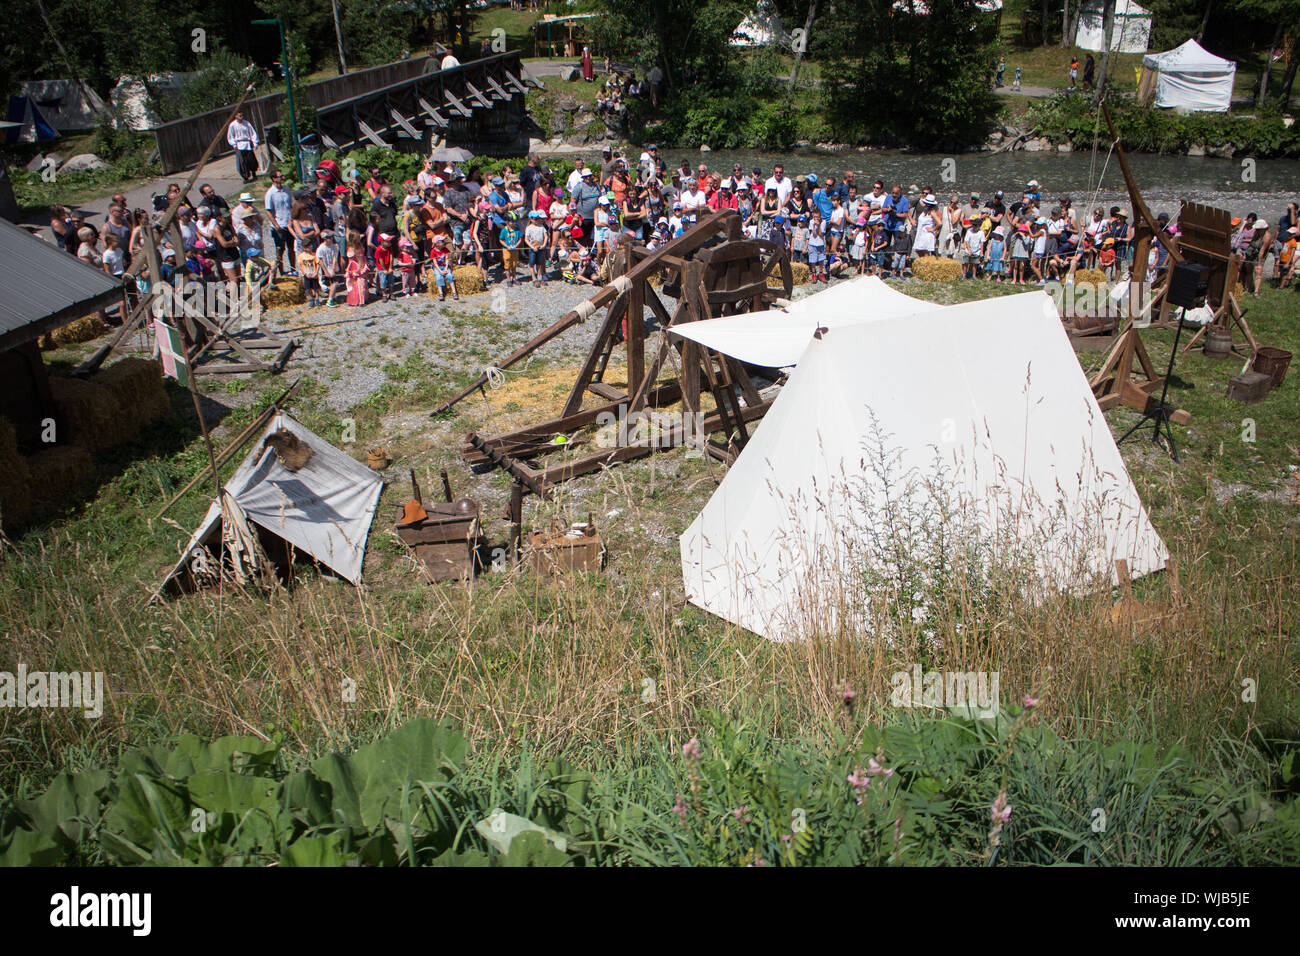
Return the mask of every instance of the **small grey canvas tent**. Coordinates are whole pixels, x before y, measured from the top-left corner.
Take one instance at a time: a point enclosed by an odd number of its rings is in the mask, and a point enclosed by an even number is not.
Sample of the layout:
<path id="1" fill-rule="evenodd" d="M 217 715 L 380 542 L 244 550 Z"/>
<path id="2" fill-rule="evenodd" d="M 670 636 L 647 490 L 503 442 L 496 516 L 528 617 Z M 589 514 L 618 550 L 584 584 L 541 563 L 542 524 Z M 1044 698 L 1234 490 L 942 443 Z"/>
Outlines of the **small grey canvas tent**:
<path id="1" fill-rule="evenodd" d="M 86 82 L 72 79 L 25 81 L 19 95 L 29 98 L 39 109 L 52 128 L 61 132 L 79 132 L 93 129 L 107 111 L 104 101 Z"/>
<path id="2" fill-rule="evenodd" d="M 267 555 L 301 552 L 353 584 L 360 585 L 366 540 L 384 482 L 376 473 L 316 435 L 282 411 L 274 417 L 232 478 L 225 483 L 222 498 L 215 501 L 156 594 L 189 590 L 214 577 L 223 566 L 229 567 L 228 544 L 232 537 L 247 542 L 249 531 L 257 535 Z M 265 439 L 284 427 L 312 449 L 309 461 L 295 472 L 285 467 L 273 448 L 265 446 Z M 237 527 L 223 527 L 228 521 Z"/>

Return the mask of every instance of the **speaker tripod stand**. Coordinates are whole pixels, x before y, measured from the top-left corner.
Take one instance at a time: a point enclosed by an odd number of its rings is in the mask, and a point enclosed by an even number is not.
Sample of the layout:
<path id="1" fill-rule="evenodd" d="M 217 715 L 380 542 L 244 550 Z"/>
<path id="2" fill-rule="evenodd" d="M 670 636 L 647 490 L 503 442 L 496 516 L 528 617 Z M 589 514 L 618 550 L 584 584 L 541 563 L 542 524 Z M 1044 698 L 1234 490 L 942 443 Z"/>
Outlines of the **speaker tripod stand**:
<path id="1" fill-rule="evenodd" d="M 1138 432 L 1149 422 L 1153 422 L 1152 442 L 1158 445 L 1161 439 L 1162 429 L 1172 458 L 1175 463 L 1180 462 L 1171 426 L 1171 416 L 1174 410 L 1165 403 L 1186 312 L 1184 306 L 1180 311 L 1166 374 L 1163 380 L 1160 398 L 1153 406 L 1149 404 L 1144 412 L 1143 417 L 1122 436 L 1116 444 L 1120 444 Z"/>

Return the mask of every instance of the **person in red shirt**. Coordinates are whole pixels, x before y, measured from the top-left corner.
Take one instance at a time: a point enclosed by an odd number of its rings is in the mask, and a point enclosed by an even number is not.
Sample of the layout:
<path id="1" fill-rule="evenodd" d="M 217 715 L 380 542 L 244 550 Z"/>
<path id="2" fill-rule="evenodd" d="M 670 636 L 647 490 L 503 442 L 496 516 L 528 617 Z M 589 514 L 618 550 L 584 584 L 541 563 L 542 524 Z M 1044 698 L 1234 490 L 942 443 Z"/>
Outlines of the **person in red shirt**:
<path id="1" fill-rule="evenodd" d="M 374 253 L 377 287 L 385 302 L 391 300 L 391 288 L 393 284 L 394 245 L 395 237 L 387 232 L 380 236 Z"/>
<path id="2" fill-rule="evenodd" d="M 739 205 L 738 200 L 730 187 L 724 185 L 710 194 L 707 201 L 710 208 L 716 210 L 723 210 L 728 209 L 737 210 Z"/>

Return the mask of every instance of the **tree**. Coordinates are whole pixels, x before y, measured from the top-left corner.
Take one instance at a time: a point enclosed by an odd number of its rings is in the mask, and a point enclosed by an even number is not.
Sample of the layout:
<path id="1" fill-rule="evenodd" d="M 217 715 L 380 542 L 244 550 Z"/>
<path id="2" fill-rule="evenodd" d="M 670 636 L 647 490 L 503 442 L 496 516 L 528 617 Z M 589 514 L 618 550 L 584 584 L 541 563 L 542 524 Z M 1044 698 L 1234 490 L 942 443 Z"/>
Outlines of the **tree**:
<path id="1" fill-rule="evenodd" d="M 825 63 L 822 75 L 829 116 L 838 138 L 864 140 L 884 145 L 903 143 L 923 148 L 958 148 L 982 140 L 999 106 L 988 79 L 994 57 L 994 21 L 970 0 L 926 0 L 927 14 L 917 13 L 918 4 L 909 0 L 907 10 L 895 10 L 895 0 L 864 0 L 851 6 L 839 3 L 824 17 L 813 49 Z"/>
<path id="2" fill-rule="evenodd" d="M 789 82 L 789 90 L 794 90 L 798 75 L 812 31 L 813 25 L 817 15 L 818 0 L 809 0 L 807 17 L 805 21 L 800 43 L 795 50 L 795 59 L 792 69 Z"/>
<path id="3" fill-rule="evenodd" d="M 1109 62 L 1115 18 L 1116 0 L 1104 0 L 1103 13 L 1103 45 L 1101 58 L 1098 69 L 1097 83 L 1093 101 L 1094 108 L 1099 105 L 1104 95 L 1108 77 Z"/>

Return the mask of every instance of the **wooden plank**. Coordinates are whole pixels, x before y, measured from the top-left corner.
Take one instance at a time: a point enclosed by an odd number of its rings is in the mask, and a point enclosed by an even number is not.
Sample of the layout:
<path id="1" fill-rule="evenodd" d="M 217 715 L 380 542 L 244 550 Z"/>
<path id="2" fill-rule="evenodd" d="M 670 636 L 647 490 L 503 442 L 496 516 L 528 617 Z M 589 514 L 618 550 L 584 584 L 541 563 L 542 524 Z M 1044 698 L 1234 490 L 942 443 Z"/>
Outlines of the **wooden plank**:
<path id="1" fill-rule="evenodd" d="M 445 90 L 444 95 L 447 102 L 458 112 L 465 117 L 470 117 L 473 115 L 471 110 L 458 98 L 449 90 Z"/>
<path id="2" fill-rule="evenodd" d="M 644 280 L 636 280 L 632 284 L 629 294 L 626 324 L 628 384 L 628 395 L 635 395 L 640 391 L 645 375 L 644 297 Z"/>
<path id="3" fill-rule="evenodd" d="M 494 102 L 490 99 L 467 79 L 463 82 L 469 93 L 469 98 L 475 101 L 480 105 L 488 109 L 494 108 Z"/>
<path id="4" fill-rule="evenodd" d="M 504 89 L 491 75 L 485 77 L 485 78 L 490 87 L 490 91 L 498 94 L 499 99 L 509 101 L 512 97 L 512 93 Z"/>
<path id="5" fill-rule="evenodd" d="M 395 108 L 390 108 L 390 114 L 398 125 L 413 138 L 418 139 L 422 139 L 422 134 L 416 130 L 402 113 Z"/>
<path id="6" fill-rule="evenodd" d="M 509 70 L 505 70 L 504 73 L 508 85 L 512 86 L 516 92 L 525 93 L 528 88 L 516 77 Z"/>
<path id="7" fill-rule="evenodd" d="M 417 101 L 422 110 L 435 125 L 445 128 L 449 125 L 449 121 L 423 97 L 417 97 Z"/>
<path id="8" fill-rule="evenodd" d="M 366 138 L 379 147 L 391 150 L 391 146 L 382 139 L 376 131 L 363 121 L 358 118 L 357 123 L 358 128 Z"/>

